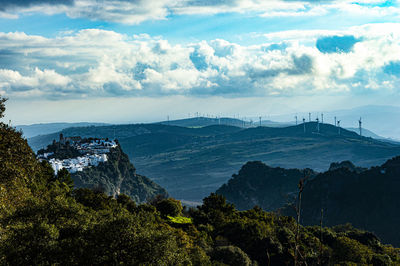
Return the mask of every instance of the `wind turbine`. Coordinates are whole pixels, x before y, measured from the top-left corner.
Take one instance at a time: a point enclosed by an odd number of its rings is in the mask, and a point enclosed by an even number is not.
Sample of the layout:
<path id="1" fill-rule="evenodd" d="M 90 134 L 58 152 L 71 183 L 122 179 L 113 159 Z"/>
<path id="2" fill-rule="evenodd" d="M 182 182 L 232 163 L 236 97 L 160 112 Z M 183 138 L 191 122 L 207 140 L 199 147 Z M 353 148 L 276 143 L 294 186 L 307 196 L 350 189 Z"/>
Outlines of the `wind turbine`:
<path id="1" fill-rule="evenodd" d="M 262 117 L 260 115 L 259 120 L 259 125 L 261 128 L 262 122 Z"/>
<path id="2" fill-rule="evenodd" d="M 324 119 L 323 121 L 324 116 L 322 112 L 321 114 L 321 121 L 322 125 L 323 123 Z"/>
<path id="3" fill-rule="evenodd" d="M 319 123 L 319 119 L 317 116 L 316 120 L 317 124 L 317 131 L 319 134 L 319 128 L 320 130 Z"/>
<path id="4" fill-rule="evenodd" d="M 336 128 L 337 124 L 337 120 L 336 116 L 334 118 L 335 124 L 334 124 Z"/>
<path id="5" fill-rule="evenodd" d="M 309 122 L 311 122 L 311 113 L 309 113 Z"/>
<path id="6" fill-rule="evenodd" d="M 362 121 L 361 116 L 358 122 L 359 122 L 359 128 L 360 136 L 362 136 Z"/>
<path id="7" fill-rule="evenodd" d="M 303 118 L 303 123 L 304 133 L 306 133 L 306 127 L 305 118 Z"/>
<path id="8" fill-rule="evenodd" d="M 340 131 L 341 127 L 340 129 L 340 122 L 342 121 L 339 120 L 337 121 L 338 131 L 339 136 L 341 133 L 341 129 Z"/>

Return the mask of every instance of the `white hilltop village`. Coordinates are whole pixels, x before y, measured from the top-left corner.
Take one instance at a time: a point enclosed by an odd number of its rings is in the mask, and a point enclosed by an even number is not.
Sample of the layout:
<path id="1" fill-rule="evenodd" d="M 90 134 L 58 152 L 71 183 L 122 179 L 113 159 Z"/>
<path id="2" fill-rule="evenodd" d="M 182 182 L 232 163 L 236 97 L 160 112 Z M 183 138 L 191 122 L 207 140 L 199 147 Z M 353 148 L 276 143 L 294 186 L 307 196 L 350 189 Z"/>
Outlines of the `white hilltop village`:
<path id="1" fill-rule="evenodd" d="M 46 160 L 50 163 L 56 175 L 63 168 L 67 169 L 71 173 L 75 173 L 89 167 L 94 166 L 98 166 L 100 162 L 105 162 L 108 160 L 107 153 L 109 153 L 111 148 L 117 147 L 117 143 L 113 140 L 103 139 L 83 139 L 80 137 L 68 137 L 64 138 L 62 133 L 60 135 L 60 139 L 59 143 L 65 145 L 70 145 L 83 155 L 75 158 L 70 158 L 61 160 L 54 158 L 50 158 L 55 153 L 51 152 L 44 153 L 38 155 L 38 159 Z"/>

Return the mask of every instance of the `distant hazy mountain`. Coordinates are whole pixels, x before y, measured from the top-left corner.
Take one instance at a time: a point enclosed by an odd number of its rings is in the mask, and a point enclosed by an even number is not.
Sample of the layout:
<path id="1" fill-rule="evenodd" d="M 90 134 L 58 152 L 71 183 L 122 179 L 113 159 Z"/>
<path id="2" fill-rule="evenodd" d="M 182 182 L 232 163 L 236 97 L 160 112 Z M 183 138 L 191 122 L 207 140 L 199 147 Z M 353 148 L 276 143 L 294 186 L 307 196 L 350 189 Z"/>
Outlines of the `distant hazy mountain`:
<path id="1" fill-rule="evenodd" d="M 118 138 L 123 149 L 127 153 L 138 169 L 146 176 L 150 177 L 166 189 L 175 198 L 198 202 L 203 198 L 216 190 L 224 183 L 243 165 L 249 161 L 263 161 L 272 167 L 299 168 L 310 168 L 320 171 L 328 170 L 331 162 L 349 160 L 363 167 L 381 164 L 388 159 L 400 154 L 400 146 L 395 144 L 382 142 L 371 138 L 361 137 L 357 133 L 342 129 L 339 136 L 339 129 L 331 125 L 321 123 L 319 134 L 315 122 L 305 124 L 306 130 L 304 134 L 304 124 L 281 128 L 261 127 L 244 129 L 237 127 L 218 125 L 196 128 L 192 128 L 154 124 L 119 125 L 95 127 L 71 128 L 62 130 L 63 136 L 104 137 L 114 138 Z M 40 136 L 29 139 L 29 144 L 35 149 L 59 137 L 57 133 L 52 135 Z"/>
<path id="2" fill-rule="evenodd" d="M 191 118 L 159 122 L 159 124 L 170 125 L 185 127 L 201 127 L 215 125 L 224 125 L 241 127 L 245 128 L 259 126 L 260 124 L 259 120 L 242 120 L 234 118 L 229 118 L 223 117 L 219 118 L 199 117 L 194 117 L 196 118 Z M 275 127 L 281 127 L 290 126 L 294 123 L 284 122 L 278 122 L 267 120 L 262 120 L 261 123 L 262 126 Z"/>
<path id="3" fill-rule="evenodd" d="M 387 139 L 383 137 L 378 135 L 367 129 L 363 128 L 362 129 L 362 135 L 366 137 L 370 137 L 376 139 Z M 345 129 L 355 132 L 359 134 L 359 128 L 353 127 L 349 127 Z"/>
<path id="4" fill-rule="evenodd" d="M 362 117 L 362 127 L 367 129 L 382 137 L 396 139 L 400 140 L 400 126 L 396 126 L 400 124 L 400 107 L 394 106 L 381 106 L 369 105 L 350 109 L 346 109 L 323 112 L 324 116 L 324 122 L 327 123 L 334 124 L 334 117 L 341 121 L 341 126 L 347 128 L 358 128 L 358 120 Z M 292 121 L 294 114 L 290 115 L 284 115 L 274 116 L 274 120 L 285 121 Z M 306 113 L 301 113 L 297 114 L 300 119 L 306 118 L 308 122 L 308 112 Z M 316 117 L 320 112 L 314 112 L 310 115 L 314 121 Z"/>
<path id="5" fill-rule="evenodd" d="M 78 123 L 46 123 L 27 125 L 18 125 L 15 127 L 19 130 L 22 130 L 25 138 L 30 138 L 35 136 L 49 134 L 61 131 L 62 130 L 69 127 L 79 127 L 92 126 L 96 126 L 109 125 L 105 123 L 94 123 L 84 122 L 80 122 Z"/>

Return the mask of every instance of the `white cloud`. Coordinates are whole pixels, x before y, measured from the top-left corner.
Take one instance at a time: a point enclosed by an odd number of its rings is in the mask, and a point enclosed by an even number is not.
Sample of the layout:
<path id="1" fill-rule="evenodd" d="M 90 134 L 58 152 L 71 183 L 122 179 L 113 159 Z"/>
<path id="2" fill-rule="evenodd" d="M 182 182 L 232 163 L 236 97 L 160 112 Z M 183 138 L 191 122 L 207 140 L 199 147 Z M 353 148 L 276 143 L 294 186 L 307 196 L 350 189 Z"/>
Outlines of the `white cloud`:
<path id="1" fill-rule="evenodd" d="M 0 17 L 7 18 L 17 18 L 19 14 L 23 14 L 42 13 L 50 15 L 60 13 L 64 13 L 72 18 L 82 18 L 128 24 L 136 24 L 150 20 L 163 20 L 172 15 L 188 15 L 197 14 L 206 15 L 222 13 L 244 13 L 256 16 L 271 17 L 312 16 L 323 16 L 329 13 L 341 12 L 352 15 L 380 17 L 387 16 L 399 17 L 399 6 L 397 1 L 388 6 L 384 5 L 385 1 L 363 0 L 355 2 L 351 0 L 321 1 L 270 0 L 266 1 L 254 0 L 236 0 L 232 1 L 222 0 L 158 0 L 154 1 L 142 0 L 127 1 L 125 0 L 85 0 L 51 1 L 47 0 L 33 1 L 19 1 L 20 4 L 16 4 L 11 0 L 5 0 L 3 4 L 3 8 L 0 7 Z"/>
<path id="2" fill-rule="evenodd" d="M 400 24 L 376 24 L 356 27 L 343 31 L 310 31 L 305 34 L 307 41 L 298 40 L 298 32 L 292 31 L 266 35 L 266 43 L 258 45 L 244 46 L 219 39 L 208 42 L 203 41 L 186 45 L 174 45 L 165 40 L 148 36 L 129 36 L 110 31 L 89 29 L 53 38 L 27 35 L 23 33 L 0 33 L 0 91 L 10 97 L 46 97 L 51 99 L 61 96 L 69 98 L 122 96 L 197 95 L 219 95 L 233 97 L 279 95 L 293 96 L 300 95 L 350 93 L 366 93 L 377 91 L 396 93 L 395 83 L 400 79 L 392 71 L 386 74 L 384 68 L 394 62 L 398 62 L 400 57 Z M 345 36 L 355 36 L 355 41 L 347 52 L 322 52 L 314 45 L 317 39 L 332 35 Z M 13 54 L 13 60 L 6 61 L 9 54 Z"/>

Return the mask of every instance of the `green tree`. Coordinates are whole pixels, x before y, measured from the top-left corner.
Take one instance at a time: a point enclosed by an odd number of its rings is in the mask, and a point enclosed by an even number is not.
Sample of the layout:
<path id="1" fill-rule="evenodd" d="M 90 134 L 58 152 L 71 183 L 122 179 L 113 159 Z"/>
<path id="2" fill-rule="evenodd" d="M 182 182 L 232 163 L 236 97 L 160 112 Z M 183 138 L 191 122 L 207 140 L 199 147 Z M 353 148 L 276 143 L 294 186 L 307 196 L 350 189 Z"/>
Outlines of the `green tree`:
<path id="1" fill-rule="evenodd" d="M 74 184 L 73 179 L 72 179 L 70 174 L 67 169 L 63 168 L 59 171 L 58 171 L 56 179 L 60 182 L 64 184 L 70 188 L 72 190 L 74 188 Z"/>
<path id="2" fill-rule="evenodd" d="M 213 250 L 212 255 L 212 259 L 217 261 L 222 262 L 227 265 L 246 266 L 254 265 L 253 264 L 251 260 L 246 253 L 242 251 L 239 247 L 233 246 L 220 246 L 222 247 L 217 247 Z"/>
<path id="3" fill-rule="evenodd" d="M 164 216 L 179 216 L 181 213 L 183 209 L 183 208 L 180 201 L 170 198 L 166 199 L 163 199 L 159 201 L 154 203 L 155 206 L 158 211 Z"/>
<path id="4" fill-rule="evenodd" d="M 0 118 L 3 118 L 4 117 L 4 113 L 6 109 L 5 107 L 5 103 L 7 100 L 7 98 L 4 98 L 0 96 Z"/>

